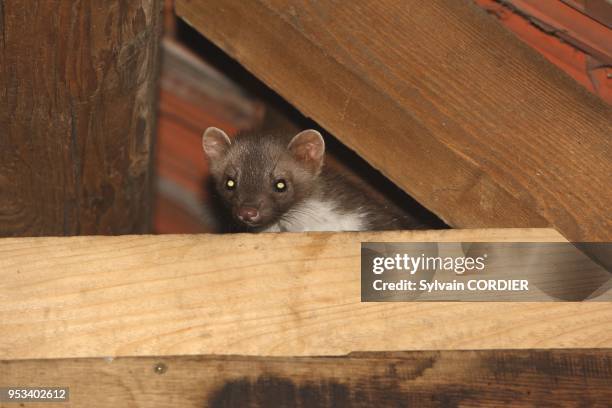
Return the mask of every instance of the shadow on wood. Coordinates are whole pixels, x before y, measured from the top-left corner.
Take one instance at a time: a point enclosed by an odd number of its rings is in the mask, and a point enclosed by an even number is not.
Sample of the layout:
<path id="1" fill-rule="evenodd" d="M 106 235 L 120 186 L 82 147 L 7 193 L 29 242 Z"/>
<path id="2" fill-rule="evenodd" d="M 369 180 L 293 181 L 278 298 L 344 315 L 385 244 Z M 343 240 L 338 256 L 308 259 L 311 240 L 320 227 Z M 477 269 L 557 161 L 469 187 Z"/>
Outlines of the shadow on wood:
<path id="1" fill-rule="evenodd" d="M 510 350 L 377 353 L 363 353 L 337 357 L 287 358 L 264 358 L 235 356 L 147 357 L 137 358 L 0 361 L 4 381 L 11 384 L 26 384 L 30 386 L 56 384 L 70 388 L 70 403 L 74 406 L 114 407 L 121 406 L 158 407 L 176 406 L 181 407 L 376 407 L 386 406 L 403 407 L 496 406 L 547 406 L 551 404 L 562 406 L 606 407 L 612 397 L 612 351 L 605 350 Z M 7 408 L 13 404 L 0 404 Z"/>

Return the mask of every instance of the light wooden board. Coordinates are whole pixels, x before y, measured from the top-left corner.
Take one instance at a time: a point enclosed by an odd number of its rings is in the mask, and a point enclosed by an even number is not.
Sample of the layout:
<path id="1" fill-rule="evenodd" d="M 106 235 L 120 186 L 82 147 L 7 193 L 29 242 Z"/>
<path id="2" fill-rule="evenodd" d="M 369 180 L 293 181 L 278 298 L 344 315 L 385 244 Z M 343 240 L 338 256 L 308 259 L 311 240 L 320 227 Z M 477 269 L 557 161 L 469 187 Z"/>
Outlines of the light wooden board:
<path id="1" fill-rule="evenodd" d="M 0 361 L 1 382 L 14 385 L 43 386 L 62 386 L 70 388 L 70 407 L 225 407 L 383 407 L 526 406 L 566 406 L 606 407 L 612 397 L 612 350 L 505 350 L 501 351 L 435 351 L 357 354 L 341 357 L 274 358 L 193 356 L 189 357 L 45 360 Z M 64 406 L 68 404 L 26 404 L 23 406 Z M 1 408 L 13 408 L 19 404 L 0 403 Z M 155 367 L 165 367 L 161 374 L 156 372 Z"/>
<path id="2" fill-rule="evenodd" d="M 518 348 L 585 348 L 612 347 L 612 308 L 609 303 L 360 303 L 360 241 L 563 241 L 562 237 L 551 229 L 523 230 L 464 230 L 366 233 L 258 234 L 43 238 L 13 238 L 0 241 L 0 359 L 207 354 L 229 354 L 271 356 L 341 355 L 356 351 L 379 351 Z"/>
<path id="3" fill-rule="evenodd" d="M 298 0 L 176 0 L 176 11 L 181 17 L 300 110 L 354 150 L 449 225 L 460 228 L 489 227 L 531 227 L 552 225 L 569 239 L 577 241 L 612 241 L 612 220 L 610 216 L 612 165 L 612 109 L 499 25 L 497 21 L 468 0 L 434 0 L 425 2 L 414 0 L 350 1 L 340 7 L 334 2 L 314 2 Z"/>

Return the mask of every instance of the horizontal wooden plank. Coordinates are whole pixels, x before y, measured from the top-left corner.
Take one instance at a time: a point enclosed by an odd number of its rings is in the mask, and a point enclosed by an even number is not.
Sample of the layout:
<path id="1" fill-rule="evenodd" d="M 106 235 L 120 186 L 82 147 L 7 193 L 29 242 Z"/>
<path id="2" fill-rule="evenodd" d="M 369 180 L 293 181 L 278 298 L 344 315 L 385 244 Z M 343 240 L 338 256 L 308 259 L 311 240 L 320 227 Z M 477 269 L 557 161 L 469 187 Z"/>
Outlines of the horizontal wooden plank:
<path id="1" fill-rule="evenodd" d="M 309 2 L 297 0 L 258 0 L 247 3 L 237 0 L 176 0 L 176 11 L 180 16 L 305 114 L 319 123 L 451 226 L 464 228 L 553 226 L 572 241 L 612 241 L 612 219 L 609 214 L 612 190 L 607 188 L 612 172 L 611 107 L 588 92 L 507 31 L 470 1 L 433 0 L 428 2 L 387 0 L 380 2 L 360 0 L 339 7 L 333 2 Z"/>
<path id="2" fill-rule="evenodd" d="M 435 351 L 392 353 L 372 353 L 332 358 L 276 358 L 196 356 L 191 357 L 43 360 L 8 361 L 0 362 L 3 383 L 33 386 L 69 386 L 71 406 L 108 408 L 121 406 L 154 407 L 320 407 L 369 407 L 392 406 L 396 407 L 503 406 L 551 406 L 573 406 L 606 407 L 612 399 L 612 350 Z M 0 407 L 12 408 L 16 404 L 0 403 Z M 48 406 L 65 406 L 65 404 L 49 404 Z"/>
<path id="3" fill-rule="evenodd" d="M 564 241 L 560 234 L 548 229 L 521 230 L 464 230 L 348 233 L 194 235 L 0 239 L 0 359 L 212 354 L 276 356 L 341 355 L 356 351 L 382 351 L 456 349 L 535 348 L 593 348 L 612 347 L 612 308 L 605 302 L 562 303 L 360 303 L 360 241 Z"/>

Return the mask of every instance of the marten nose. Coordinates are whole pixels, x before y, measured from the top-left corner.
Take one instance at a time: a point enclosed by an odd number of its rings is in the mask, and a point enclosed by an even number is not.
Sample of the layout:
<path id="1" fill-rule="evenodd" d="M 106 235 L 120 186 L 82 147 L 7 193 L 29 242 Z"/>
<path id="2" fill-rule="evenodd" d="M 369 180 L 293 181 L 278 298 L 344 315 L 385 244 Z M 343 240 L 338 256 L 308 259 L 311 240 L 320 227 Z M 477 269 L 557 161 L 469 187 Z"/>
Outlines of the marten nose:
<path id="1" fill-rule="evenodd" d="M 237 212 L 237 215 L 240 220 L 247 222 L 252 222 L 256 221 L 259 217 L 259 213 L 257 209 L 252 207 L 240 207 Z"/>

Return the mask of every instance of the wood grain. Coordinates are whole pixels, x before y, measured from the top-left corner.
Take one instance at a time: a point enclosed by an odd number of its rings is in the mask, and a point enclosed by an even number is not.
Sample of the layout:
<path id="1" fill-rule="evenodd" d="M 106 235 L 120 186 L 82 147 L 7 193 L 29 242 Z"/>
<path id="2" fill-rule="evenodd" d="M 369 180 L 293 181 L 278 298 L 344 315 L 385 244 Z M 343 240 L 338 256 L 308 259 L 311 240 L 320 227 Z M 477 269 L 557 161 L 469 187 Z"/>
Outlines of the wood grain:
<path id="1" fill-rule="evenodd" d="M 564 241 L 553 229 L 521 230 L 465 230 L 363 233 L 255 234 L 44 238 L 8 238 L 0 241 L 0 359 L 212 354 L 285 356 L 341 355 L 356 351 L 380 351 L 517 348 L 595 348 L 612 347 L 612 309 L 607 302 L 561 303 L 360 303 L 360 241 L 418 242 L 443 241 Z"/>
<path id="2" fill-rule="evenodd" d="M 612 399 L 612 350 L 570 350 L 434 351 L 392 353 L 366 353 L 330 358 L 276 358 L 199 356 L 187 357 L 0 361 L 2 384 L 18 384 L 32 386 L 64 386 L 70 388 L 70 406 L 85 407 L 228 407 L 427 407 L 574 406 L 607 407 Z M 0 403 L 0 407 L 10 408 L 17 405 Z M 43 404 L 50 407 L 68 404 Z M 155 367 L 162 367 L 161 373 L 156 372 Z"/>
<path id="3" fill-rule="evenodd" d="M 159 34 L 161 29 L 161 5 L 159 0 L 35 2 L 25 5 L 21 2 L 1 0 L 0 5 L 0 164 L 0 236 L 13 236 L 138 233 L 148 231 L 150 219 L 151 168 L 155 122 L 155 108 Z"/>
<path id="4" fill-rule="evenodd" d="M 299 109 L 352 148 L 430 210 L 454 227 L 530 227 L 551 225 L 572 241 L 612 241 L 612 220 L 610 216 L 612 164 L 611 136 L 612 132 L 612 109 L 525 45 L 469 0 L 455 1 L 436 0 L 428 2 L 387 0 L 375 3 L 359 0 L 339 7 L 333 2 L 312 2 L 297 0 L 256 0 L 247 4 L 237 0 L 176 0 L 176 11 L 181 17 Z"/>

